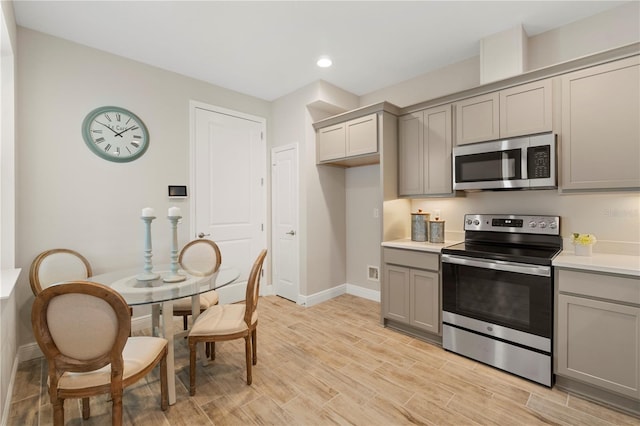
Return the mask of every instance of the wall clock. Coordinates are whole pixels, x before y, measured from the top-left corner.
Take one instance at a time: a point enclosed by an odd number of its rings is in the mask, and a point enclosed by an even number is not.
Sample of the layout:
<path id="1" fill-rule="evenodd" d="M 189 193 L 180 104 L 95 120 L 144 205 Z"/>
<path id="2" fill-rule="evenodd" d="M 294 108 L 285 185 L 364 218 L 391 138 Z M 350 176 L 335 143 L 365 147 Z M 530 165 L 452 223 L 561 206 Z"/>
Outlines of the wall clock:
<path id="1" fill-rule="evenodd" d="M 117 162 L 130 162 L 142 156 L 148 148 L 149 138 L 147 129 L 141 119 L 133 113 L 123 108 L 111 106 L 106 106 L 92 110 L 85 118 L 82 125 L 83 138 L 88 147 L 97 155 L 107 160 Z"/>

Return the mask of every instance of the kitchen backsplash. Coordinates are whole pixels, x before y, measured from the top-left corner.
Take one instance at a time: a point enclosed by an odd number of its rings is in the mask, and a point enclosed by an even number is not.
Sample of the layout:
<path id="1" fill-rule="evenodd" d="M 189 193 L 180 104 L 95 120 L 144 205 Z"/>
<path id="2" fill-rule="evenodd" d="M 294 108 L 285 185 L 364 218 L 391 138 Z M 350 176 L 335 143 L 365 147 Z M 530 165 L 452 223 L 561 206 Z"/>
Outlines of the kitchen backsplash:
<path id="1" fill-rule="evenodd" d="M 420 209 L 426 212 L 440 210 L 442 219 L 446 221 L 447 238 L 456 239 L 457 234 L 463 235 L 463 216 L 468 213 L 506 213 L 532 215 L 557 215 L 561 217 L 561 234 L 565 243 L 565 248 L 571 247 L 570 238 L 572 233 L 590 233 L 597 236 L 598 241 L 594 248 L 594 252 L 640 255 L 640 194 L 633 192 L 574 194 L 560 194 L 554 190 L 533 190 L 531 191 L 510 191 L 506 192 L 494 191 L 470 192 L 461 197 L 412 200 L 411 207 L 412 213 Z"/>

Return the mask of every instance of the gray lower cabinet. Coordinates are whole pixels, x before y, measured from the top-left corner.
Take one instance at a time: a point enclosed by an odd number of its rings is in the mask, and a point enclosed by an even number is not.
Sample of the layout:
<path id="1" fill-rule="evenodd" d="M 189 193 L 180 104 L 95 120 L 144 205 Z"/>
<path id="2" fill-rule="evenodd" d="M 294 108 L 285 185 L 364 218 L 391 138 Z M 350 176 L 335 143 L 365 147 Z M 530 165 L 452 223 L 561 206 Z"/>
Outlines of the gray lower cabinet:
<path id="1" fill-rule="evenodd" d="M 416 328 L 437 335 L 441 335 L 440 320 L 440 289 L 439 254 L 392 248 L 383 248 L 383 277 L 382 308 L 383 320 L 390 320 Z"/>
<path id="2" fill-rule="evenodd" d="M 640 401 L 640 278 L 559 269 L 556 274 L 558 288 L 557 301 L 557 332 L 556 336 L 557 364 L 556 374 L 581 381 L 585 383 L 635 399 Z"/>

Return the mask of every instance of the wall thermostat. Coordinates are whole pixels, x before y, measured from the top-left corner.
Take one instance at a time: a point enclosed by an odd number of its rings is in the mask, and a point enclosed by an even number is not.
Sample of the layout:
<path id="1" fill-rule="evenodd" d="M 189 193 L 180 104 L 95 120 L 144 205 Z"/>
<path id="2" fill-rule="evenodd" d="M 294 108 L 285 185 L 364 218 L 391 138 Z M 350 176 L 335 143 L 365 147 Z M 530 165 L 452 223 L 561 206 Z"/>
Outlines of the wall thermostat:
<path id="1" fill-rule="evenodd" d="M 187 186 L 185 185 L 169 185 L 168 188 L 168 196 L 171 198 L 186 198 L 187 196 Z"/>

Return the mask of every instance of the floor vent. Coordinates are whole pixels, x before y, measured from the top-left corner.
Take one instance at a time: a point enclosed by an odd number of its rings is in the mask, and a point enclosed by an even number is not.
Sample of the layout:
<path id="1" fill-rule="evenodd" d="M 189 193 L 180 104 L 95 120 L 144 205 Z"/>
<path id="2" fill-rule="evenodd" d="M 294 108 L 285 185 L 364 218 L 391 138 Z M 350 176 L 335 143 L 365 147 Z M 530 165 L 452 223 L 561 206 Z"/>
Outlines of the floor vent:
<path id="1" fill-rule="evenodd" d="M 375 266 L 370 266 L 369 264 L 368 269 L 368 279 L 374 281 L 379 281 L 379 268 Z"/>

